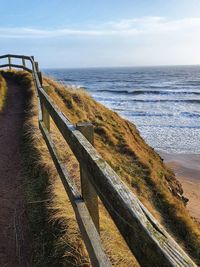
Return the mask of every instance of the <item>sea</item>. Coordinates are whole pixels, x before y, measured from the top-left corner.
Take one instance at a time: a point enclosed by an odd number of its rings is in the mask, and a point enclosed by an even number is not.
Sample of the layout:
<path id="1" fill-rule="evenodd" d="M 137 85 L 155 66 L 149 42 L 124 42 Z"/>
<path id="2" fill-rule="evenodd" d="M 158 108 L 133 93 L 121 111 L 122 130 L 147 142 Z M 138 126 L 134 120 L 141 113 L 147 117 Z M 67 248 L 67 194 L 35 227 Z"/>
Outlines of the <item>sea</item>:
<path id="1" fill-rule="evenodd" d="M 134 123 L 147 143 L 159 152 L 171 153 L 200 154 L 200 66 L 161 66 L 159 67 L 136 67 L 102 68 L 63 69 L 44 69 L 43 72 L 47 75 L 66 85 L 70 85 L 75 88 L 84 88 L 97 101 L 109 108 L 117 112 L 123 117 Z"/>

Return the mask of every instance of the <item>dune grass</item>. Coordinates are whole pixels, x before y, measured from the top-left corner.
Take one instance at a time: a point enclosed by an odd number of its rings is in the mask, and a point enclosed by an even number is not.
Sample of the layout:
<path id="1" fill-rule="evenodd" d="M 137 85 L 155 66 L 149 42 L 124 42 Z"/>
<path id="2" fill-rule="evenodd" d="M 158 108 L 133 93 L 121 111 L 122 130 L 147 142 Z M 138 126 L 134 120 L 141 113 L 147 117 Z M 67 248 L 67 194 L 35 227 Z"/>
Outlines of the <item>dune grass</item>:
<path id="1" fill-rule="evenodd" d="M 7 92 L 7 88 L 6 83 L 3 77 L 0 75 L 0 112 L 2 111 L 5 105 Z"/>
<path id="2" fill-rule="evenodd" d="M 173 173 L 167 169 L 159 155 L 145 143 L 134 125 L 128 121 L 123 119 L 116 113 L 108 109 L 95 101 L 83 90 L 67 88 L 50 79 L 44 78 L 44 85 L 48 87 L 47 92 L 59 107 L 74 124 L 78 122 L 89 121 L 94 124 L 95 134 L 95 147 L 102 156 L 113 168 L 155 217 L 159 220 L 198 263 L 200 262 L 200 231 L 199 226 L 189 215 L 185 207 L 185 201 L 180 183 L 176 179 Z M 24 141 L 22 145 L 22 151 L 24 156 L 23 167 L 26 178 L 27 202 L 33 203 L 28 211 L 33 227 L 33 261 L 36 266 L 57 266 L 90 266 L 89 260 L 79 232 L 72 208 L 56 172 L 37 125 L 37 106 L 35 94 L 28 97 L 27 114 L 24 130 Z M 113 266 L 140 266 L 129 251 L 108 215 L 100 203 L 100 228 L 102 240 Z M 75 182 L 80 188 L 79 166 L 71 151 L 58 132 L 53 122 L 51 128 L 51 133 L 56 144 L 61 158 L 66 165 Z M 31 78 L 29 74 L 23 72 L 9 73 L 5 74 L 19 83 L 27 90 L 32 86 Z"/>
<path id="3" fill-rule="evenodd" d="M 142 138 L 134 125 L 128 121 L 123 119 L 116 113 L 108 109 L 90 97 L 84 90 L 67 88 L 49 79 L 44 80 L 49 86 L 48 93 L 54 101 L 66 115 L 74 124 L 78 122 L 88 121 L 92 122 L 95 128 L 95 146 L 98 151 L 103 157 L 129 186 L 129 187 L 139 198 L 150 211 L 191 255 L 199 262 L 200 260 L 200 230 L 199 226 L 190 216 L 185 207 L 186 203 L 181 185 L 176 179 L 174 173 L 165 166 L 162 159 L 152 148 L 148 146 Z"/>

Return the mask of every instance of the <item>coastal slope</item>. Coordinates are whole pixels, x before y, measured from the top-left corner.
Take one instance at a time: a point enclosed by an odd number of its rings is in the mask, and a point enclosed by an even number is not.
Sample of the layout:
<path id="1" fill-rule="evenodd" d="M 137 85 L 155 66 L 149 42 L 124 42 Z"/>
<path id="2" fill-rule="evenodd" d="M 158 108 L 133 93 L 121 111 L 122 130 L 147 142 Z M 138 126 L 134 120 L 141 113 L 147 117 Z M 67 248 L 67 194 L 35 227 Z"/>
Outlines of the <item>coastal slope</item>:
<path id="1" fill-rule="evenodd" d="M 199 226 L 190 216 L 186 208 L 187 199 L 183 195 L 182 187 L 171 170 L 166 167 L 162 159 L 152 148 L 147 145 L 140 135 L 134 124 L 120 117 L 117 113 L 110 110 L 97 102 L 84 90 L 66 87 L 48 78 L 43 78 L 43 84 L 46 91 L 56 104 L 72 123 L 88 121 L 93 122 L 95 133 L 95 139 L 94 146 L 102 156 L 112 167 L 148 209 L 165 227 L 199 264 L 200 258 L 200 231 Z M 27 100 L 27 116 L 24 126 L 24 141 L 22 145 L 24 175 L 27 175 L 26 188 L 28 201 L 34 203 L 29 212 L 30 220 L 34 225 L 34 236 L 40 235 L 39 240 L 35 239 L 34 246 L 34 261 L 36 266 L 40 266 L 41 262 L 55 266 L 59 263 L 68 266 L 77 265 L 89 266 L 88 257 L 81 239 L 71 206 L 56 172 L 45 144 L 38 129 L 37 118 L 37 103 L 30 74 L 23 72 L 6 72 L 3 76 L 15 81 L 32 93 Z M 113 266 L 139 266 L 136 259 L 132 256 L 100 202 L 100 227 L 102 240 Z M 51 133 L 60 156 L 65 163 L 74 180 L 80 188 L 79 165 L 66 143 L 63 141 L 56 128 L 52 122 Z"/>
<path id="2" fill-rule="evenodd" d="M 176 178 L 174 173 L 163 163 L 163 159 L 152 148 L 148 146 L 140 135 L 134 124 L 120 117 L 117 113 L 110 110 L 90 97 L 85 90 L 67 88 L 49 79 L 44 79 L 48 87 L 48 92 L 51 97 L 71 121 L 75 124 L 79 122 L 88 121 L 93 122 L 95 133 L 95 146 L 98 151 L 128 185 L 131 190 L 135 193 L 151 212 L 184 246 L 192 255 L 199 258 L 200 249 L 200 238 L 199 225 L 192 220 L 186 208 L 187 200 L 184 196 L 182 187 L 180 183 Z"/>

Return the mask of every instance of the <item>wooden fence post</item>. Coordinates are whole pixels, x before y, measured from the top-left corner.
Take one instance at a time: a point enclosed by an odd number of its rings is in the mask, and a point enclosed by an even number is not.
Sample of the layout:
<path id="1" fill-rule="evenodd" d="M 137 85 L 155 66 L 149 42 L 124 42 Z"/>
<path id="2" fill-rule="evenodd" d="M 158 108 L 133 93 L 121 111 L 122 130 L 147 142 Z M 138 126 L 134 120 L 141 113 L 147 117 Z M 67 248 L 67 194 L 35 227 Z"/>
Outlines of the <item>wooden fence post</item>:
<path id="1" fill-rule="evenodd" d="M 24 58 L 22 58 L 22 63 L 23 67 L 26 67 L 26 63 Z"/>
<path id="2" fill-rule="evenodd" d="M 38 77 L 41 85 L 42 87 L 42 74 L 39 69 L 39 65 L 38 62 L 35 61 L 35 66 Z"/>
<path id="3" fill-rule="evenodd" d="M 38 62 L 35 61 L 35 63 L 36 71 L 39 72 L 39 67 Z"/>
<path id="4" fill-rule="evenodd" d="M 43 81 L 42 80 L 42 74 L 39 70 L 37 73 L 41 86 L 42 86 Z"/>
<path id="5" fill-rule="evenodd" d="M 90 214 L 96 228 L 98 232 L 100 231 L 99 226 L 99 214 L 98 201 L 98 197 L 96 192 L 93 186 L 90 182 L 88 178 L 87 172 L 83 169 L 81 162 L 79 162 L 80 164 L 81 184 L 82 195 Z M 79 123 L 76 125 L 76 129 L 80 131 L 93 146 L 94 144 L 94 129 L 92 123 L 88 122 L 84 122 L 86 123 Z"/>
<path id="6" fill-rule="evenodd" d="M 11 57 L 8 57 L 8 61 L 9 65 L 12 64 Z M 9 66 L 10 71 L 11 70 L 11 66 Z"/>
<path id="7" fill-rule="evenodd" d="M 43 121 L 45 125 L 49 132 L 50 130 L 50 117 L 49 113 L 44 104 L 42 100 L 41 102 L 41 106 L 42 116 L 42 121 Z M 47 93 L 48 89 L 48 86 L 44 86 L 43 88 L 45 92 L 46 91 Z"/>

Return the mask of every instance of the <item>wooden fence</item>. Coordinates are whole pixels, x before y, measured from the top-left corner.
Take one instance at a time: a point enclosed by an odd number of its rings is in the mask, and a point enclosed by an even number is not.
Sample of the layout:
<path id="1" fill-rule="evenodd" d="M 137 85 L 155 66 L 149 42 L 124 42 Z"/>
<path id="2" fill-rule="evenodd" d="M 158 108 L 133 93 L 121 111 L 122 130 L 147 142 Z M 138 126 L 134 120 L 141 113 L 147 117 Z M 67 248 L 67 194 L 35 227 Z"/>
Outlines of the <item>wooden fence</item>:
<path id="1" fill-rule="evenodd" d="M 79 227 L 91 261 L 92 266 L 112 266 L 103 247 L 100 237 L 99 230 L 99 221 L 98 198 L 99 197 L 125 240 L 134 256 L 136 257 L 141 266 L 150 266 L 157 267 L 172 266 L 187 267 L 196 265 L 192 260 L 166 231 L 155 219 L 139 200 L 122 181 L 115 172 L 98 153 L 93 146 L 93 126 L 89 123 L 82 123 L 74 126 L 62 112 L 58 108 L 46 92 L 42 85 L 42 76 L 37 63 L 32 56 L 14 55 L 0 55 L 0 59 L 8 58 L 8 63 L 0 65 L 0 68 L 12 67 L 22 69 L 32 73 L 39 104 L 39 126 L 64 187 L 73 207 Z M 51 137 L 50 128 L 50 117 L 52 118 L 63 137 L 71 149 L 80 164 L 81 184 L 82 193 L 79 192 L 73 183 L 67 170 L 59 157 Z M 12 64 L 12 58 L 20 59 L 23 64 Z M 26 67 L 26 61 L 31 62 L 32 69 Z"/>

